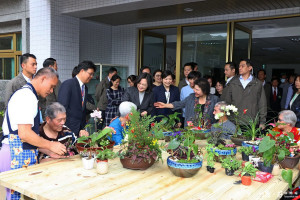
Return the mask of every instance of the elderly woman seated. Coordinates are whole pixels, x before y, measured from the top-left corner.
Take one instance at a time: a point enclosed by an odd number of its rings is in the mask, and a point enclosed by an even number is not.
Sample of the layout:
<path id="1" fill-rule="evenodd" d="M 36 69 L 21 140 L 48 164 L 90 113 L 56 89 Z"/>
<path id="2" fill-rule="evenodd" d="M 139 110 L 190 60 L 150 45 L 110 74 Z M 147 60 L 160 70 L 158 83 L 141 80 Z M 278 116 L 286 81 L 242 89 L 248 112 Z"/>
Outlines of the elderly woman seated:
<path id="1" fill-rule="evenodd" d="M 137 107 L 134 103 L 127 101 L 125 101 L 121 103 L 119 107 L 120 117 L 117 118 L 110 123 L 109 127 L 113 127 L 116 132 L 116 133 L 112 135 L 112 140 L 115 141 L 115 145 L 119 145 L 124 137 L 123 135 L 124 127 L 129 119 L 129 115 L 131 112 L 132 108 L 137 109 Z"/>
<path id="2" fill-rule="evenodd" d="M 64 125 L 66 121 L 66 111 L 64 107 L 64 106 L 57 102 L 55 102 L 47 106 L 45 113 L 45 123 L 41 124 L 39 132 L 41 137 L 51 141 L 58 141 L 65 145 L 67 148 L 68 152 L 66 156 L 75 155 L 76 151 L 70 147 L 75 144 L 76 140 L 76 136 L 75 135 L 69 128 Z M 39 157 L 40 159 L 44 159 L 43 161 L 49 160 L 51 159 L 45 159 L 51 157 L 52 158 L 61 158 L 61 156 L 54 154 L 54 153 L 44 149 L 39 149 L 40 152 Z"/>
<path id="3" fill-rule="evenodd" d="M 216 120 L 218 120 L 218 122 L 213 124 L 211 128 L 211 132 L 222 132 L 222 137 L 225 139 L 230 139 L 233 134 L 234 134 L 236 130 L 236 126 L 230 121 L 228 119 L 227 114 L 224 109 L 228 104 L 226 102 L 222 101 L 215 104 L 213 115 L 214 114 Z"/>
<path id="4" fill-rule="evenodd" d="M 280 112 L 279 113 L 278 118 L 278 122 L 277 127 L 276 127 L 272 130 L 279 132 L 275 137 L 278 137 L 283 134 L 286 135 L 289 133 L 293 133 L 294 137 L 294 142 L 297 143 L 298 143 L 300 138 L 299 131 L 297 127 L 295 127 L 295 125 L 297 121 L 297 117 L 295 113 L 293 111 L 289 110 L 284 110 Z"/>

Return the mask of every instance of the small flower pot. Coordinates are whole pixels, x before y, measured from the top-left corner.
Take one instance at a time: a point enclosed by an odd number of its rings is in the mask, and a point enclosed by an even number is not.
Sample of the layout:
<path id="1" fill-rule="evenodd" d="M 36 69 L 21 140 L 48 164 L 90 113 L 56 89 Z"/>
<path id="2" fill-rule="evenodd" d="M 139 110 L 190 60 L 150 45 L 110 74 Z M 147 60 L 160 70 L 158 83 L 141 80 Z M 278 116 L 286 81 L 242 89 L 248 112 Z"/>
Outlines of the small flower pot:
<path id="1" fill-rule="evenodd" d="M 260 171 L 265 172 L 272 173 L 272 172 L 274 165 L 270 165 L 269 167 L 263 165 L 265 164 L 262 162 L 258 162 L 258 168 Z"/>
<path id="2" fill-rule="evenodd" d="M 256 157 L 252 155 L 249 155 L 249 160 L 253 165 L 253 166 L 257 168 L 258 166 L 259 161 L 260 163 L 260 157 Z"/>
<path id="3" fill-rule="evenodd" d="M 214 173 L 215 168 L 213 167 L 207 166 L 207 171 L 211 173 Z"/>
<path id="4" fill-rule="evenodd" d="M 242 184 L 246 186 L 250 186 L 252 182 L 251 177 L 252 176 L 247 176 L 245 175 L 241 177 L 242 183 Z"/>
<path id="5" fill-rule="evenodd" d="M 230 170 L 227 168 L 225 168 L 225 174 L 228 176 L 233 176 L 235 171 L 236 170 L 230 169 Z"/>
<path id="6" fill-rule="evenodd" d="M 97 173 L 101 175 L 109 173 L 108 172 L 108 160 L 99 160 L 97 159 L 96 161 L 97 165 L 96 163 L 97 168 L 95 169 L 97 169 Z"/>
<path id="7" fill-rule="evenodd" d="M 245 161 L 249 161 L 249 155 L 246 155 L 243 151 L 242 154 L 242 160 Z"/>
<path id="8" fill-rule="evenodd" d="M 167 160 L 167 164 L 170 170 L 174 175 L 179 177 L 188 178 L 193 176 L 196 175 L 202 166 L 202 161 L 200 161 L 196 163 L 182 163 L 176 162 L 176 161 L 171 159 L 171 155 Z"/>
<path id="9" fill-rule="evenodd" d="M 95 158 L 90 158 L 90 159 L 87 157 L 83 157 L 82 160 L 83 165 L 84 169 L 88 170 L 93 169 L 94 165 Z"/>
<path id="10" fill-rule="evenodd" d="M 300 155 L 298 155 L 294 157 L 290 157 L 288 156 L 283 159 L 285 160 L 280 161 L 279 164 L 282 168 L 287 168 L 292 169 L 299 163 Z"/>

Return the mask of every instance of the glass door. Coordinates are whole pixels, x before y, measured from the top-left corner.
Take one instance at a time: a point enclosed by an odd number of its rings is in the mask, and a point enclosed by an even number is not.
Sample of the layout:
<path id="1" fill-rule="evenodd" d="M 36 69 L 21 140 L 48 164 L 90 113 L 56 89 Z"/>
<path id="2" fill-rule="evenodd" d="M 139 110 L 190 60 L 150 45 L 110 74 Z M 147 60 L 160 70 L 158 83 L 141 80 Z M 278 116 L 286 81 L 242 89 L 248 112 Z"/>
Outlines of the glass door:
<path id="1" fill-rule="evenodd" d="M 15 69 L 15 61 L 14 57 L 0 57 L 0 79 L 3 80 L 9 80 L 15 77 L 16 72 Z"/>
<path id="2" fill-rule="evenodd" d="M 250 59 L 251 55 L 251 48 L 252 32 L 251 30 L 245 27 L 235 23 L 232 23 L 232 35 L 233 37 L 231 47 L 232 50 L 231 57 L 230 61 L 231 60 L 238 65 L 241 59 L 245 59 L 246 58 Z"/>
<path id="3" fill-rule="evenodd" d="M 146 31 L 142 31 L 142 54 L 141 63 L 140 67 L 145 66 L 149 66 L 151 70 L 151 72 L 153 72 L 158 69 L 164 70 L 165 63 L 166 45 L 166 36 L 161 34 Z"/>

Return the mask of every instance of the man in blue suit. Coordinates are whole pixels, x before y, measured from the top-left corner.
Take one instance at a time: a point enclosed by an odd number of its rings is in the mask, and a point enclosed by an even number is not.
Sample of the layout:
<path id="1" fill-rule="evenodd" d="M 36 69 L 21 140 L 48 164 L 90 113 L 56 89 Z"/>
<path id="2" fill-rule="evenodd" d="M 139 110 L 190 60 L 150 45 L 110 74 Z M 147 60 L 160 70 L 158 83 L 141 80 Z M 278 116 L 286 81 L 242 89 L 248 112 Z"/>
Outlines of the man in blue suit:
<path id="1" fill-rule="evenodd" d="M 89 61 L 83 61 L 78 65 L 78 69 L 79 73 L 73 78 L 65 81 L 61 84 L 58 95 L 58 102 L 64 106 L 66 110 L 67 117 L 65 125 L 71 129 L 77 136 L 88 135 L 88 132 L 84 130 L 86 123 L 86 106 L 88 90 L 87 86 L 85 84 L 89 83 L 93 76 L 96 68 L 93 62 Z"/>

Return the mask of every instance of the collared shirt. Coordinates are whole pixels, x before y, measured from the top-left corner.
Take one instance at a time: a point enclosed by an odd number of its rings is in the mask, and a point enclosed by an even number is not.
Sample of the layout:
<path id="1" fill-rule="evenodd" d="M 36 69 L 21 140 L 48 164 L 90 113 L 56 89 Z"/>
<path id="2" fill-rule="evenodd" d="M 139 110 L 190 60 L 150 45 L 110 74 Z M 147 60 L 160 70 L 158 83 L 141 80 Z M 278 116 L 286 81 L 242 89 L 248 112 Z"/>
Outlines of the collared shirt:
<path id="1" fill-rule="evenodd" d="M 109 83 L 111 79 L 108 77 L 107 76 Z"/>
<path id="2" fill-rule="evenodd" d="M 276 93 L 276 97 L 278 95 L 278 91 L 277 87 L 275 88 L 276 87 L 272 87 L 272 96 L 274 93 L 274 89 Z"/>
<path id="3" fill-rule="evenodd" d="M 245 80 L 241 77 L 243 76 L 241 74 L 239 79 L 244 89 L 245 89 L 248 84 L 252 81 L 253 77 L 250 73 L 250 75 L 249 78 Z"/>
<path id="4" fill-rule="evenodd" d="M 234 76 L 233 76 L 229 78 L 228 77 L 226 84 L 227 85 Z"/>
<path id="5" fill-rule="evenodd" d="M 23 76 L 26 81 L 27 82 L 31 83 L 31 82 L 30 78 L 29 78 L 22 73 Z"/>
<path id="6" fill-rule="evenodd" d="M 84 85 L 82 81 L 77 77 L 79 76 L 76 76 L 77 79 L 80 85 L 80 89 L 82 92 L 82 86 Z M 82 97 L 83 99 L 82 100 L 84 101 L 84 96 Z M 85 89 L 85 85 L 84 88 Z M 86 90 L 84 90 L 84 91 L 85 91 Z"/>
<path id="7" fill-rule="evenodd" d="M 288 106 L 292 97 L 293 93 L 293 84 L 290 84 L 289 88 L 288 89 L 286 100 L 285 105 L 285 109 L 288 109 Z"/>
<path id="8" fill-rule="evenodd" d="M 266 81 L 264 79 L 263 83 L 263 87 L 265 85 Z"/>
<path id="9" fill-rule="evenodd" d="M 190 85 L 190 81 L 189 83 L 188 79 L 185 79 L 186 83 L 189 85 Z"/>

